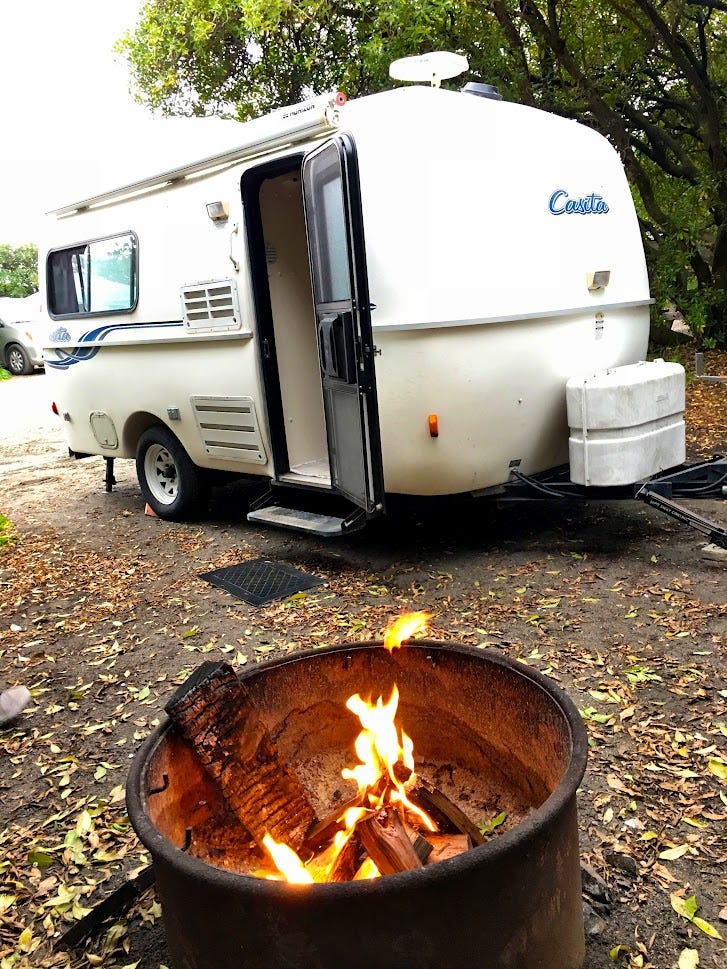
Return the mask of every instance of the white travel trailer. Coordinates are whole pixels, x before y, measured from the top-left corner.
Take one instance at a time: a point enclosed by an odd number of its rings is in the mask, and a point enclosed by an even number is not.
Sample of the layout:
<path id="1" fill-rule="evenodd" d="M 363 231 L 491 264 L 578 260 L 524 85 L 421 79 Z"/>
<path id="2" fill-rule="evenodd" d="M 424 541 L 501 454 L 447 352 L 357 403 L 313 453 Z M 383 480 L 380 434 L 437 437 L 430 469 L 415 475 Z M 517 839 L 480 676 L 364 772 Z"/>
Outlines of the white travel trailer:
<path id="1" fill-rule="evenodd" d="M 249 517 L 322 534 L 339 534 L 382 512 L 387 495 L 497 494 L 507 482 L 570 464 L 583 487 L 629 485 L 684 462 L 684 374 L 675 364 L 646 363 L 650 296 L 637 218 L 621 162 L 607 140 L 581 124 L 489 96 L 484 84 L 459 92 L 413 85 L 347 102 L 342 95 L 324 96 L 240 125 L 236 146 L 210 156 L 197 141 L 177 167 L 55 210 L 40 259 L 44 305 L 54 324 L 44 355 L 53 398 L 74 454 L 135 459 L 142 492 L 157 515 L 173 520 L 197 513 L 210 483 L 225 475 L 254 476 L 271 483 L 270 497 Z M 316 498 L 345 498 L 348 508 L 332 514 Z"/>

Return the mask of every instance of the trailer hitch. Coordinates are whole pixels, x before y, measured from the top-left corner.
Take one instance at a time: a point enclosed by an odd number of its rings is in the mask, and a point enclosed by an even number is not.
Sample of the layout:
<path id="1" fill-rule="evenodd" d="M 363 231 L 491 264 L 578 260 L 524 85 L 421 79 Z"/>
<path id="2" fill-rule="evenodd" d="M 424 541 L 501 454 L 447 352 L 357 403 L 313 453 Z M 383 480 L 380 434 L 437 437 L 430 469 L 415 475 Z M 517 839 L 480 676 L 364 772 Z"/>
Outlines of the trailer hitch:
<path id="1" fill-rule="evenodd" d="M 727 529 L 680 505 L 673 501 L 673 497 L 690 498 L 694 499 L 727 497 L 727 460 L 722 454 L 716 454 L 711 459 L 692 465 L 687 465 L 674 471 L 654 477 L 639 487 L 634 496 L 638 500 L 693 528 L 708 537 L 710 542 L 721 548 L 727 549 Z"/>
<path id="2" fill-rule="evenodd" d="M 691 465 L 685 465 L 657 476 L 644 483 L 611 487 L 586 487 L 570 482 L 568 465 L 536 476 L 529 476 L 514 468 L 509 469 L 515 480 L 504 485 L 504 493 L 497 497 L 502 501 L 564 499 L 587 500 L 639 500 L 707 536 L 710 542 L 721 548 L 727 549 L 727 529 L 676 503 L 673 499 L 717 499 L 727 497 L 727 458 L 719 453 L 710 459 Z"/>
<path id="3" fill-rule="evenodd" d="M 693 528 L 708 537 L 710 542 L 722 548 L 727 549 L 727 530 L 713 522 L 685 508 L 654 490 L 650 483 L 646 483 L 638 490 L 634 497 L 648 505 Z"/>

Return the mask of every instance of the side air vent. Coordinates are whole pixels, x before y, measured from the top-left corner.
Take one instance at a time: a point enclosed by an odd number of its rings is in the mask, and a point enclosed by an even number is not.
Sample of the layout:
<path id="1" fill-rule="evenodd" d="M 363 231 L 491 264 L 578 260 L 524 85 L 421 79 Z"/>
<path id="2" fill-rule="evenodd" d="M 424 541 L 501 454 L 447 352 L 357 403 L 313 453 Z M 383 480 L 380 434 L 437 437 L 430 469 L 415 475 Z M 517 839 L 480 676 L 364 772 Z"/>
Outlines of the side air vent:
<path id="1" fill-rule="evenodd" d="M 185 328 L 196 331 L 225 331 L 240 330 L 242 326 L 235 281 L 230 280 L 206 282 L 184 287 L 181 291 L 182 311 Z"/>
<path id="2" fill-rule="evenodd" d="M 230 461 L 259 464 L 266 464 L 267 458 L 260 433 L 253 399 L 249 397 L 218 397 L 194 396 L 190 398 L 206 452 L 211 456 Z"/>

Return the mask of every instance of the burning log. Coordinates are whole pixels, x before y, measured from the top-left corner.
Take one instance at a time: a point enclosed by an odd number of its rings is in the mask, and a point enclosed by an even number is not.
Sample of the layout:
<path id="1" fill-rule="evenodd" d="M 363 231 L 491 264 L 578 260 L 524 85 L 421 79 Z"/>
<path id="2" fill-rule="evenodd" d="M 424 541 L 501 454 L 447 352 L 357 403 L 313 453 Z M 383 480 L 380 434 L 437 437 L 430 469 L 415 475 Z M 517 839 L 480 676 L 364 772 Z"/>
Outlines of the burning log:
<path id="1" fill-rule="evenodd" d="M 398 872 L 422 867 L 422 863 L 409 838 L 397 810 L 388 806 L 376 816 L 360 822 L 356 829 L 365 850 L 382 875 L 391 874 Z"/>
<path id="2" fill-rule="evenodd" d="M 315 813 L 299 780 L 283 761 L 248 693 L 228 664 L 203 663 L 166 704 L 166 712 L 197 753 L 209 774 L 217 781 L 230 807 L 261 847 L 266 833 L 296 849 L 302 845 L 308 830 L 316 820 Z"/>
<path id="3" fill-rule="evenodd" d="M 440 790 L 418 776 L 416 783 L 412 789 L 408 792 L 408 796 L 411 801 L 434 818 L 441 829 L 457 831 L 469 837 L 474 846 L 484 844 L 484 837 L 477 826 Z"/>
<path id="4" fill-rule="evenodd" d="M 362 851 L 361 843 L 355 833 L 346 842 L 340 850 L 332 844 L 326 849 L 314 857 L 306 866 L 312 873 L 316 881 L 337 882 L 343 882 L 353 880 L 360 862 Z"/>
<path id="5" fill-rule="evenodd" d="M 361 805 L 361 798 L 358 794 L 340 805 L 322 819 L 313 824 L 306 834 L 301 848 L 314 853 L 321 849 L 332 840 L 337 832 L 344 830 L 345 826 L 343 816 L 346 810 L 352 807 L 357 807 Z"/>

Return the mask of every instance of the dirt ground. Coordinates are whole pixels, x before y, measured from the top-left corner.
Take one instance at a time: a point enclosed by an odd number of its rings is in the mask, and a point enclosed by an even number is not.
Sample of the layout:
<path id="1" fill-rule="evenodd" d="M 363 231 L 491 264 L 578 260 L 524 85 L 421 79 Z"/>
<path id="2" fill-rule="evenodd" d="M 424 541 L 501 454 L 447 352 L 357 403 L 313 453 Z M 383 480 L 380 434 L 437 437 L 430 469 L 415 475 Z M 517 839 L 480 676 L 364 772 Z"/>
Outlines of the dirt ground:
<path id="1" fill-rule="evenodd" d="M 133 754 L 160 719 L 169 694 L 205 659 L 225 660 L 236 667 L 268 660 L 295 649 L 380 637 L 389 619 L 411 608 L 433 614 L 429 638 L 458 641 L 514 657 L 552 677 L 578 706 L 588 731 L 590 758 L 578 798 L 581 858 L 593 873 L 585 886 L 587 969 L 615 966 L 663 969 L 727 966 L 727 880 L 727 680 L 725 670 L 727 568 L 699 554 L 706 538 L 636 502 L 495 505 L 463 500 L 394 505 L 388 518 L 347 539 L 332 542 L 247 524 L 248 489 L 231 486 L 216 495 L 204 522 L 174 525 L 146 516 L 132 462 L 118 462 L 114 493 L 105 494 L 101 458 L 75 462 L 67 458 L 59 421 L 49 413 L 43 374 L 0 382 L 0 512 L 11 520 L 15 537 L 0 549 L 0 685 L 27 684 L 34 700 L 15 724 L 0 729 L 0 969 L 46 966 L 159 968 L 170 964 L 159 907 L 152 891 L 74 950 L 59 949 L 58 937 L 108 893 L 150 862 L 126 818 L 123 795 Z M 324 584 L 296 597 L 253 608 L 198 578 L 202 572 L 259 556 L 288 564 L 320 577 Z M 727 384 L 690 384 L 688 419 L 691 456 L 727 451 Z M 692 502 L 693 509 L 725 526 L 726 502 Z"/>

